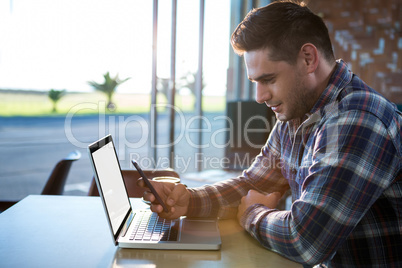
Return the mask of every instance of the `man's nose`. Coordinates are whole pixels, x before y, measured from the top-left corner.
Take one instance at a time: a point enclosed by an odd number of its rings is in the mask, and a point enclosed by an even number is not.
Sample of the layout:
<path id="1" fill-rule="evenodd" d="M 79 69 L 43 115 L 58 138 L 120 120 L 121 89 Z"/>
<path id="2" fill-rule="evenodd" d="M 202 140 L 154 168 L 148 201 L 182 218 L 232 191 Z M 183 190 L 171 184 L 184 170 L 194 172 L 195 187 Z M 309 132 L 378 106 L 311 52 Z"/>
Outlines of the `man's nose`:
<path id="1" fill-rule="evenodd" d="M 268 100 L 269 100 L 273 97 L 271 95 L 268 87 L 264 86 L 259 83 L 257 83 L 256 86 L 256 102 L 261 104 Z"/>

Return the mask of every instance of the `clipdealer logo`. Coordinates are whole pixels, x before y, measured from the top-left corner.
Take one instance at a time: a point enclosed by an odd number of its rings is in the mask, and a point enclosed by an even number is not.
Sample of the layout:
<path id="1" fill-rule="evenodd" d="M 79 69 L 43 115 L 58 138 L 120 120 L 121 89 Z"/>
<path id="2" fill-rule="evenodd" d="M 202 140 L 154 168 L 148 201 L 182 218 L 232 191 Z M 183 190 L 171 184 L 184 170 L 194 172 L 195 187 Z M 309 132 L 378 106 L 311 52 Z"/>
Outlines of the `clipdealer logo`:
<path id="1" fill-rule="evenodd" d="M 123 115 L 106 113 L 106 102 L 102 101 L 97 103 L 85 102 L 72 107 L 66 116 L 64 124 L 65 135 L 70 143 L 79 148 L 86 149 L 89 143 L 110 134 L 114 137 L 115 147 L 121 161 L 134 159 L 143 167 L 148 169 L 155 168 L 168 168 L 173 166 L 182 172 L 195 169 L 200 166 L 204 169 L 241 169 L 251 165 L 259 151 L 264 145 L 266 140 L 253 141 L 253 135 L 268 135 L 276 123 L 275 118 L 268 118 L 261 115 L 254 115 L 246 119 L 237 120 L 221 114 L 214 114 L 206 116 L 198 116 L 183 112 L 180 108 L 166 104 L 155 105 L 162 119 L 169 109 L 173 109 L 175 116 L 175 136 L 173 141 L 168 141 L 167 133 L 166 120 L 158 120 L 157 132 L 158 138 L 156 145 L 150 133 L 151 123 L 146 114 Z M 74 132 L 74 119 L 84 110 L 96 111 L 93 132 L 83 134 Z M 159 152 L 165 152 L 171 146 L 177 146 L 173 157 L 163 156 Z M 151 148 L 158 149 L 158 157 L 149 157 L 147 152 Z M 240 148 L 254 148 L 254 153 L 235 152 Z M 217 154 L 208 155 L 209 149 L 218 149 Z M 198 138 L 201 131 L 203 139 L 200 144 Z M 229 149 L 231 151 L 230 156 L 224 152 Z M 199 153 L 199 149 L 203 149 L 203 153 Z"/>
<path id="2" fill-rule="evenodd" d="M 252 116 L 245 121 L 243 127 L 234 129 L 235 124 L 232 118 L 224 115 L 217 115 L 212 117 L 200 116 L 192 116 L 188 117 L 180 108 L 166 104 L 158 104 L 156 108 L 173 109 L 178 122 L 176 127 L 179 131 L 172 142 L 153 144 L 153 139 L 150 140 L 152 148 L 164 149 L 177 144 L 184 139 L 190 147 L 200 149 L 212 147 L 220 149 L 228 147 L 241 147 L 246 145 L 252 148 L 260 148 L 265 144 L 257 144 L 250 138 L 252 134 L 265 132 L 267 133 L 271 131 L 275 123 L 272 119 L 259 115 Z M 125 116 L 121 115 L 106 114 L 106 102 L 102 101 L 98 103 L 86 102 L 73 106 L 66 115 L 64 127 L 65 134 L 70 143 L 79 148 L 87 148 L 87 142 L 83 142 L 81 138 L 73 133 L 73 119 L 81 110 L 89 110 L 96 111 L 98 115 L 98 123 L 97 136 L 100 138 L 108 134 L 116 137 L 119 134 L 120 143 L 129 148 L 134 149 L 144 146 L 148 143 L 150 132 L 150 123 L 144 116 L 138 115 Z M 210 139 L 198 144 L 194 137 L 199 132 L 209 134 Z M 127 130 L 135 128 L 138 138 L 134 140 L 128 140 Z M 263 126 L 263 128 L 252 128 L 252 122 L 259 121 Z M 215 129 L 212 126 L 218 122 L 222 127 Z M 197 126 L 200 120 L 202 127 Z M 228 134 L 226 139 L 221 137 Z"/>

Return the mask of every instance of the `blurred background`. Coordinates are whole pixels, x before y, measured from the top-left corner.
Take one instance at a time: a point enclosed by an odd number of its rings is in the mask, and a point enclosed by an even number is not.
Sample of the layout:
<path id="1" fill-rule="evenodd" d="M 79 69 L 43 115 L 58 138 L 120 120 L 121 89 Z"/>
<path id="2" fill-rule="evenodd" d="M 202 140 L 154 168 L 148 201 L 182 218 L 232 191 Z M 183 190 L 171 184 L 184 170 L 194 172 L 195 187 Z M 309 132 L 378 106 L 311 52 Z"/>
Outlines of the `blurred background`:
<path id="1" fill-rule="evenodd" d="M 0 0 L 0 201 L 15 202 L 30 194 L 40 194 L 56 163 L 73 151 L 79 151 L 81 158 L 73 162 L 63 194 L 86 195 L 93 175 L 85 147 L 110 132 L 114 137 L 122 169 L 130 169 L 130 159 L 135 158 L 146 169 L 174 168 L 188 186 L 196 186 L 221 180 L 237 174 L 251 163 L 253 157 L 258 153 L 275 121 L 270 110 L 254 101 L 254 85 L 247 80 L 243 59 L 234 54 L 230 47 L 230 36 L 237 25 L 252 8 L 266 5 L 272 1 L 209 0 L 101 0 L 93 1 L 63 0 Z M 336 58 L 343 58 L 355 73 L 376 90 L 400 107 L 402 103 L 402 43 L 401 30 L 402 4 L 400 0 L 310 0 L 307 5 L 323 18 L 328 27 L 333 44 Z M 248 126 L 248 132 L 241 131 Z"/>

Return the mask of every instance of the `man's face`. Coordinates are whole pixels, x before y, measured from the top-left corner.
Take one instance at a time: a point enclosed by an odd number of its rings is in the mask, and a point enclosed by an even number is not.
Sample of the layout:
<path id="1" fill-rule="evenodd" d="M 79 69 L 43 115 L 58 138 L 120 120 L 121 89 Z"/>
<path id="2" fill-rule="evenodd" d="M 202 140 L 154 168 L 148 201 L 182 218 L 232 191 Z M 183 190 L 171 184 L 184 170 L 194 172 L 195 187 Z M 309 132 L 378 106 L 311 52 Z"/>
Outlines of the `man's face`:
<path id="1" fill-rule="evenodd" d="M 295 65 L 291 65 L 284 61 L 272 61 L 268 59 L 268 49 L 260 50 L 245 52 L 244 57 L 249 79 L 256 84 L 256 101 L 259 103 L 265 103 L 275 113 L 278 120 L 282 121 L 286 121 L 302 117 L 310 111 L 316 100 L 316 94 L 313 89 L 307 88 L 307 75 L 304 71 L 303 62 L 299 59 Z"/>

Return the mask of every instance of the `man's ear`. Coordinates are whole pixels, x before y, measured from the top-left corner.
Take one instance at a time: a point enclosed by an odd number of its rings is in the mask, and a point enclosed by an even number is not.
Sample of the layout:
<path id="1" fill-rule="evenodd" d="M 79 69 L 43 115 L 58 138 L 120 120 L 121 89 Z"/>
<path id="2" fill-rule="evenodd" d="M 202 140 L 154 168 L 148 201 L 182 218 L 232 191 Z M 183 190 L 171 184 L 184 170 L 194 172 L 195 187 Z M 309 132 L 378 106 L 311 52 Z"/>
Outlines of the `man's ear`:
<path id="1" fill-rule="evenodd" d="M 318 50 L 314 45 L 310 43 L 306 43 L 301 47 L 299 55 L 303 62 L 305 66 L 307 73 L 312 73 L 317 69 L 319 61 L 319 57 Z"/>

